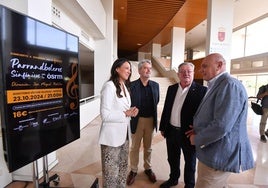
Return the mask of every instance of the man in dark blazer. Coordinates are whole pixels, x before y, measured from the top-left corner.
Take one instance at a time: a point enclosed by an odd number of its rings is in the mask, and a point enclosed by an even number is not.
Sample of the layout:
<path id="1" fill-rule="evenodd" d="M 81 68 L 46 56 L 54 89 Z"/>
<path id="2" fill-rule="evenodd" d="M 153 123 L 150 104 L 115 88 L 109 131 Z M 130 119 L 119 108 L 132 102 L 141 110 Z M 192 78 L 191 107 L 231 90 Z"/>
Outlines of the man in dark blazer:
<path id="1" fill-rule="evenodd" d="M 138 116 L 131 118 L 131 134 L 132 144 L 130 150 L 130 164 L 131 170 L 128 176 L 127 181 L 127 185 L 133 184 L 135 180 L 135 176 L 137 175 L 139 159 L 139 153 L 141 142 L 143 139 L 144 155 L 144 165 L 145 173 L 149 179 L 152 183 L 156 182 L 156 178 L 154 173 L 152 170 L 151 159 L 151 155 L 152 149 L 151 147 L 154 129 L 157 130 L 157 105 L 159 101 L 159 84 L 149 79 L 151 74 L 152 65 L 150 60 L 146 59 L 141 61 L 138 65 L 138 69 L 140 76 L 140 78 L 132 82 L 130 86 L 131 106 L 136 106 L 139 110 Z"/>
<path id="2" fill-rule="evenodd" d="M 159 188 L 168 188 L 174 186 L 178 184 L 178 180 L 180 176 L 180 163 L 181 149 L 183 152 L 185 162 L 184 173 L 184 178 L 185 188 L 194 188 L 195 184 L 196 155 L 195 148 L 190 142 L 190 141 L 185 134 L 186 131 L 191 130 L 190 124 L 192 125 L 194 115 L 201 101 L 205 95 L 207 88 L 193 81 L 194 75 L 194 65 L 189 62 L 185 62 L 180 64 L 178 68 L 178 75 L 180 82 L 173 85 L 169 86 L 167 93 L 163 110 L 160 123 L 160 128 L 161 133 L 166 139 L 168 161 L 170 169 L 169 179 L 161 184 Z"/>

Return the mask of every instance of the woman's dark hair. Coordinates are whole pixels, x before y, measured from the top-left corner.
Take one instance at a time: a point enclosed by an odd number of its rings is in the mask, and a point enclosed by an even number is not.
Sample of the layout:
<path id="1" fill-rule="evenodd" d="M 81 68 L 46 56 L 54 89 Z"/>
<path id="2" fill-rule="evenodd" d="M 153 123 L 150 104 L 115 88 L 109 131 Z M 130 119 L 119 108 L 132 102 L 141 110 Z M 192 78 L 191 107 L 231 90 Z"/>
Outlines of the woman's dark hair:
<path id="1" fill-rule="evenodd" d="M 115 60 L 111 68 L 111 75 L 109 80 L 113 82 L 116 87 L 116 93 L 119 98 L 124 97 L 119 93 L 121 93 L 121 89 L 119 81 L 119 76 L 116 70 L 117 68 L 122 66 L 122 64 L 126 63 L 124 62 L 128 62 L 130 64 L 130 68 L 131 68 L 131 64 L 129 60 L 125 58 L 120 58 L 116 60 Z M 131 72 L 130 75 L 128 78 L 125 82 L 125 84 L 128 90 L 129 90 L 130 82 Z"/>

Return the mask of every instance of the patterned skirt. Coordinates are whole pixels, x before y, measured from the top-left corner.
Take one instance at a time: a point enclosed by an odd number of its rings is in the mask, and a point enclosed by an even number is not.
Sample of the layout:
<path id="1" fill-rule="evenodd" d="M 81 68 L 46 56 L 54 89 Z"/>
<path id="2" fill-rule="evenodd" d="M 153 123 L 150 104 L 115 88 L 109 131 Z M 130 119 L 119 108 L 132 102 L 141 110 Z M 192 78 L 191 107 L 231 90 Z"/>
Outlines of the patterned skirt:
<path id="1" fill-rule="evenodd" d="M 129 142 L 127 139 L 126 142 L 122 145 L 118 147 L 114 147 L 103 145 L 101 145 L 101 158 L 102 164 L 103 184 L 103 188 L 125 188 L 126 186 L 126 182 L 128 167 L 128 158 L 129 146 Z"/>

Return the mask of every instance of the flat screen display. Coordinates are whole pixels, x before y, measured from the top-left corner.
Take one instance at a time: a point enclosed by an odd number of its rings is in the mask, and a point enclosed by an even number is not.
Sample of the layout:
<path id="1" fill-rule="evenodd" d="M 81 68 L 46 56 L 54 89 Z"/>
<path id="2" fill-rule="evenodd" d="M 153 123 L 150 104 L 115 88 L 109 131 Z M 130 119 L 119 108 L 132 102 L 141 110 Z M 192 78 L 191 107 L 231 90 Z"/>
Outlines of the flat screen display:
<path id="1" fill-rule="evenodd" d="M 32 18 L 21 14 L 0 5 L 0 20 L 1 28 L 0 35 L 1 39 L 0 52 L 0 83 L 1 123 L 4 153 L 4 157 L 10 172 L 18 169 L 50 153 L 80 137 L 79 114 L 79 103 L 78 44 L 78 37 Z"/>

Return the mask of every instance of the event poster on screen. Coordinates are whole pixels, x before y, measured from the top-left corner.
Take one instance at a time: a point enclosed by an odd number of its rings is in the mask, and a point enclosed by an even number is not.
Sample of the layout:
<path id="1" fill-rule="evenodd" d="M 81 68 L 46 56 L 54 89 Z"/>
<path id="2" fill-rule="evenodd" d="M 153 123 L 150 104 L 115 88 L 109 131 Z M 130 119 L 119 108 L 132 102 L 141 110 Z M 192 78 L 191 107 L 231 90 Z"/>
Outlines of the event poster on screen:
<path id="1" fill-rule="evenodd" d="M 1 110 L 1 122 L 3 141 L 4 155 L 9 171 L 13 171 L 36 160 L 77 139 L 80 137 L 79 114 L 79 106 L 78 39 L 76 36 L 24 15 L 18 13 L 4 7 L 0 6 L 1 20 L 1 60 L 0 64 L 1 78 L 1 105 L 4 110 Z"/>

